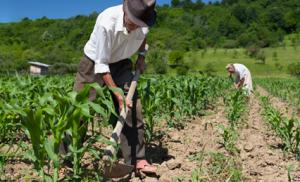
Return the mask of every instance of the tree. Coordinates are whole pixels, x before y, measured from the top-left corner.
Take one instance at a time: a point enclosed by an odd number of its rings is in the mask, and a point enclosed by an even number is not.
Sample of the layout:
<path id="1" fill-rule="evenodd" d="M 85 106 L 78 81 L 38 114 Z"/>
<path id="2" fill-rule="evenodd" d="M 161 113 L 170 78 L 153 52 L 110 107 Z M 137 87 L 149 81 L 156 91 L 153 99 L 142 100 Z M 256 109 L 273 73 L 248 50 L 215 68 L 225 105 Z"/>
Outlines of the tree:
<path id="1" fill-rule="evenodd" d="M 240 0 L 222 0 L 222 4 L 228 5 L 232 5 L 238 2 Z"/>
<path id="2" fill-rule="evenodd" d="M 165 51 L 164 51 L 157 49 L 152 50 L 152 48 L 149 52 L 149 54 L 147 56 L 147 67 L 149 68 L 151 68 L 146 70 L 149 72 L 150 69 L 150 72 L 153 73 L 163 74 L 167 73 L 167 64 L 166 55 Z"/>
<path id="3" fill-rule="evenodd" d="M 281 9 L 277 7 L 275 7 L 271 8 L 268 12 L 268 21 L 273 24 L 272 28 L 274 29 L 272 30 L 275 30 L 279 28 L 284 28 L 285 25 L 283 13 L 284 12 L 283 9 Z"/>
<path id="4" fill-rule="evenodd" d="M 172 0 L 171 2 L 171 6 L 174 7 L 180 7 L 181 5 L 181 0 Z"/>

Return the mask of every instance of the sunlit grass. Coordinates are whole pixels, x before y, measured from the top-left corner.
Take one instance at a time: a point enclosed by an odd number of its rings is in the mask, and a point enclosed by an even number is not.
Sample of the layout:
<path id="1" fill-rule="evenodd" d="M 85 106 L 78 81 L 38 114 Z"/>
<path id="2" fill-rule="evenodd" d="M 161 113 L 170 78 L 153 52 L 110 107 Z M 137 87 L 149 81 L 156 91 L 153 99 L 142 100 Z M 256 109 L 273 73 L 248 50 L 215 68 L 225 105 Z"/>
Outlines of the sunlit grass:
<path id="1" fill-rule="evenodd" d="M 195 64 L 191 67 L 197 71 L 203 70 L 208 63 L 212 63 L 217 75 L 225 76 L 227 73 L 224 67 L 229 63 L 240 63 L 246 65 L 249 69 L 253 77 L 290 77 L 287 71 L 287 66 L 292 63 L 300 62 L 300 55 L 299 53 L 300 47 L 286 46 L 288 47 L 284 47 L 266 48 L 262 49 L 266 57 L 266 64 L 259 64 L 258 61 L 253 58 L 250 58 L 245 52 L 247 51 L 243 48 L 235 49 L 211 49 L 195 51 L 188 52 L 185 54 L 184 61 L 187 64 Z"/>

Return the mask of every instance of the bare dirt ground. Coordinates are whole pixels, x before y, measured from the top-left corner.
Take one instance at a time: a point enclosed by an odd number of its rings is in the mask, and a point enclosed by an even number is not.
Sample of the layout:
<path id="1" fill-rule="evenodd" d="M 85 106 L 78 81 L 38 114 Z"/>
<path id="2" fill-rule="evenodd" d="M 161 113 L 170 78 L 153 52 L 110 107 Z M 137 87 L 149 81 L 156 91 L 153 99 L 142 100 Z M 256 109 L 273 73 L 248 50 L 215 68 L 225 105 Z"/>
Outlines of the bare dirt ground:
<path id="1" fill-rule="evenodd" d="M 195 119 L 187 123 L 187 125 L 183 130 L 169 129 L 164 131 L 165 135 L 160 140 L 160 142 L 154 142 L 155 146 L 161 146 L 155 149 L 155 147 L 148 151 L 148 156 L 153 163 L 158 165 L 158 177 L 134 177 L 129 181 L 159 181 L 163 182 L 180 181 L 188 181 L 190 180 L 194 170 L 202 166 L 209 165 L 209 158 L 202 160 L 204 161 L 194 160 L 194 162 L 191 158 L 201 154 L 205 155 L 211 153 L 219 152 L 225 155 L 229 155 L 223 147 L 221 143 L 222 139 L 218 126 L 218 125 L 227 123 L 227 119 L 225 118 L 224 107 L 222 105 L 213 110 L 207 111 L 210 114 Z M 202 177 L 204 181 L 210 181 L 209 176 L 204 174 Z M 163 128 L 167 128 L 161 126 L 156 128 L 160 130 Z"/>
<path id="2" fill-rule="evenodd" d="M 122 179 L 107 180 L 110 181 L 153 182 L 158 181 L 164 182 L 179 181 L 189 181 L 197 174 L 197 181 L 233 181 L 227 169 L 221 169 L 213 175 L 212 171 L 217 169 L 211 167 L 217 162 L 212 159 L 211 154 L 219 154 L 227 159 L 234 159 L 235 165 L 242 173 L 242 181 L 283 182 L 288 181 L 288 166 L 295 168 L 290 174 L 292 181 L 300 181 L 299 161 L 296 161 L 293 155 L 283 153 L 280 140 L 276 137 L 262 117 L 260 112 L 262 108 L 259 103 L 258 95 L 257 94 L 250 99 L 249 108 L 246 114 L 244 124 L 238 128 L 238 135 L 237 146 L 240 152 L 234 155 L 228 153 L 223 146 L 223 140 L 222 133 L 218 127 L 220 124 L 227 125 L 228 121 L 226 118 L 225 107 L 222 101 L 219 101 L 215 109 L 207 111 L 205 116 L 198 117 L 186 123 L 186 127 L 180 130 L 174 129 L 168 129 L 165 123 L 161 123 L 156 127 L 156 131 L 160 135 L 147 147 L 147 154 L 149 161 L 158 166 L 158 176 L 146 176 L 142 174 L 135 176 L 135 174 Z M 24 173 L 27 176 L 34 175 L 30 170 L 33 166 L 27 163 L 18 161 L 10 161 L 5 167 L 5 178 L 0 178 L 0 181 L 25 181 Z M 272 96 L 271 102 L 274 106 L 289 116 L 293 114 L 295 110 L 287 104 Z M 260 87 L 257 87 L 257 92 L 261 95 L 268 95 L 268 93 Z M 230 160 L 226 160 L 220 165 L 216 166 L 220 168 L 227 168 L 225 164 Z"/>
<path id="3" fill-rule="evenodd" d="M 280 141 L 273 133 L 264 121 L 260 113 L 261 108 L 258 100 L 255 96 L 250 99 L 249 110 L 249 118 L 246 127 L 242 128 L 240 132 L 240 137 L 238 145 L 241 150 L 240 155 L 242 162 L 243 170 L 243 174 L 245 178 L 245 181 L 255 181 L 274 182 L 272 181 L 280 182 L 284 182 L 288 181 L 288 172 L 287 168 L 292 165 L 296 166 L 300 163 L 291 157 L 285 157 L 281 148 L 280 147 Z M 294 181 L 300 181 L 300 172 L 292 172 L 291 176 Z"/>

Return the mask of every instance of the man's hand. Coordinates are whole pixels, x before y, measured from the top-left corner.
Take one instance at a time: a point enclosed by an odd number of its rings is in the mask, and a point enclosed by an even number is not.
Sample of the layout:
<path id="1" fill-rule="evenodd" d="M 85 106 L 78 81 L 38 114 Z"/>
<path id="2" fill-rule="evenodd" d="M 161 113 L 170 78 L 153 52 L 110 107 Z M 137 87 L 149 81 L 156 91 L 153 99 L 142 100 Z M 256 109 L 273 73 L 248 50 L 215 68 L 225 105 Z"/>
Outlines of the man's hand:
<path id="1" fill-rule="evenodd" d="M 240 79 L 240 80 L 236 85 L 237 90 L 238 88 L 242 88 L 243 84 L 244 84 L 245 78 L 244 78 Z"/>
<path id="2" fill-rule="evenodd" d="M 140 70 L 141 74 L 142 73 L 144 72 L 146 68 L 145 59 L 143 56 L 139 56 L 136 63 L 136 70 Z"/>
<path id="3" fill-rule="evenodd" d="M 111 76 L 112 75 L 108 72 L 106 73 L 102 73 L 101 76 L 105 84 L 109 87 L 113 88 L 117 88 L 117 87 Z M 124 100 L 122 96 L 119 92 L 113 92 L 113 93 L 117 100 L 119 105 L 120 110 L 121 112 L 121 110 L 124 106 Z M 132 107 L 132 101 L 126 100 L 126 106 L 130 108 Z"/>
<path id="4" fill-rule="evenodd" d="M 122 96 L 120 95 L 118 96 L 117 96 L 119 107 L 120 112 L 124 107 L 124 100 Z M 132 106 L 132 101 L 131 101 L 127 99 L 126 100 L 126 107 L 131 108 Z"/>

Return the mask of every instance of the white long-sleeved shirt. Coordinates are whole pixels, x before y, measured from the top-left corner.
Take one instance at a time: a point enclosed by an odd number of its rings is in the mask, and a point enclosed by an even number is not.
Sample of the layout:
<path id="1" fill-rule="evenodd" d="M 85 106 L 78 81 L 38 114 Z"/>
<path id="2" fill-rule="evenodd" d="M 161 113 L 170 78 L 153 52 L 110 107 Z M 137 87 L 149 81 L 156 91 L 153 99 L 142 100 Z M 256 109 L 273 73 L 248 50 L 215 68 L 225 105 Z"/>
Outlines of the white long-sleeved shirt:
<path id="1" fill-rule="evenodd" d="M 135 53 L 136 53 L 143 42 L 147 33 L 149 31 L 147 27 L 141 27 L 129 33 L 127 31 L 123 24 L 124 11 L 123 10 L 123 5 L 119 5 L 107 9 L 100 13 L 98 17 L 92 33 L 89 40 L 86 44 L 84 48 L 84 52 L 86 56 L 87 56 L 95 62 L 95 74 L 100 73 L 110 72 L 109 67 L 109 63 L 114 63 L 119 61 L 131 57 Z"/>
<path id="2" fill-rule="evenodd" d="M 240 79 L 245 78 L 247 75 L 248 74 L 250 73 L 247 67 L 242 64 L 235 63 L 234 65 L 233 63 L 233 65 L 235 69 L 235 75 L 236 73 L 239 78 Z"/>
<path id="3" fill-rule="evenodd" d="M 251 74 L 249 70 L 245 65 L 236 63 L 237 64 L 233 64 L 233 65 L 235 69 L 235 73 L 237 77 L 236 78 L 236 82 L 241 81 L 239 80 L 244 79 L 243 87 L 246 91 L 247 95 L 249 95 L 253 92 L 252 79 Z"/>

